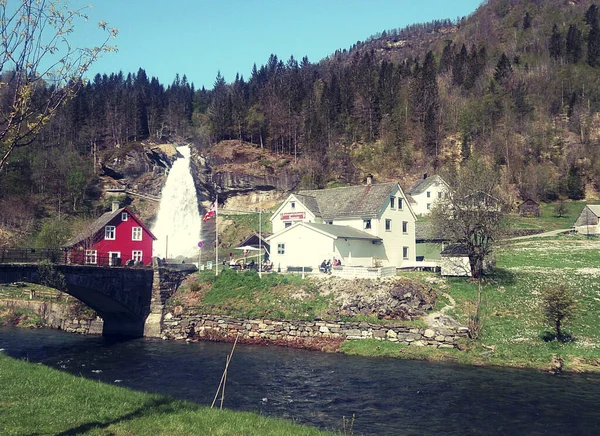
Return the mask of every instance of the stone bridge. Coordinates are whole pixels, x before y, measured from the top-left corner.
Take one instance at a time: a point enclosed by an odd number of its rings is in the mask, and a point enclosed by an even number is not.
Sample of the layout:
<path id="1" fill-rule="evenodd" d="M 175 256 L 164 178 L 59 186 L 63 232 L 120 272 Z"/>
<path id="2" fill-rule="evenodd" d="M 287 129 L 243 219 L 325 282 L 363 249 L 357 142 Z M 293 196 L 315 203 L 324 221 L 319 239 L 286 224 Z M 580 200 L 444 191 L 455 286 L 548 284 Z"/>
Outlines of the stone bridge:
<path id="1" fill-rule="evenodd" d="M 49 267 L 43 267 L 39 264 L 0 264 L 0 283 L 26 282 L 41 284 L 58 289 L 76 298 L 97 312 L 103 320 L 103 335 L 139 337 L 144 336 L 159 337 L 161 329 L 164 305 L 166 301 L 177 289 L 185 277 L 196 270 L 195 265 L 178 265 L 171 267 L 158 266 L 155 262 L 152 268 L 87 266 L 73 265 L 53 265 Z"/>

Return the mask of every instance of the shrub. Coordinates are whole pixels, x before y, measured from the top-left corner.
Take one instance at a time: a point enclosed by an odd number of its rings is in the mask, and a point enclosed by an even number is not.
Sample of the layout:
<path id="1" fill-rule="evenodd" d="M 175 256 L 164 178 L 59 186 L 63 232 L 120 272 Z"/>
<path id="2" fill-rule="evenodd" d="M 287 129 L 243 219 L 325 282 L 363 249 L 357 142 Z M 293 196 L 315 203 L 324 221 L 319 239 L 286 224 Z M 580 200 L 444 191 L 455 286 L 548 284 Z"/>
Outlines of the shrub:
<path id="1" fill-rule="evenodd" d="M 543 314 L 549 326 L 554 329 L 557 341 L 565 341 L 571 338 L 567 335 L 562 331 L 563 322 L 567 319 L 573 316 L 576 305 L 576 301 L 572 290 L 563 284 L 544 289 L 541 305 Z"/>

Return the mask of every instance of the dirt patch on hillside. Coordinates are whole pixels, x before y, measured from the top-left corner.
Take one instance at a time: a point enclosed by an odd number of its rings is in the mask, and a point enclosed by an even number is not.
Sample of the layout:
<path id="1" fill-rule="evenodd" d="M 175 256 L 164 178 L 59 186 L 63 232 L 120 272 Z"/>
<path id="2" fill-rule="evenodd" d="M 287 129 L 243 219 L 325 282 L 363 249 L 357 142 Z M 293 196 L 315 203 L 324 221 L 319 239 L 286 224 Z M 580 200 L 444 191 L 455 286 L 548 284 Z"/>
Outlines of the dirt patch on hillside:
<path id="1" fill-rule="evenodd" d="M 208 155 L 213 162 L 212 166 L 214 172 L 222 172 L 241 173 L 259 177 L 272 174 L 277 174 L 279 170 L 290 167 L 292 162 L 291 157 L 287 155 L 273 153 L 266 149 L 256 145 L 236 140 L 229 140 L 227 141 L 222 141 L 210 149 Z"/>

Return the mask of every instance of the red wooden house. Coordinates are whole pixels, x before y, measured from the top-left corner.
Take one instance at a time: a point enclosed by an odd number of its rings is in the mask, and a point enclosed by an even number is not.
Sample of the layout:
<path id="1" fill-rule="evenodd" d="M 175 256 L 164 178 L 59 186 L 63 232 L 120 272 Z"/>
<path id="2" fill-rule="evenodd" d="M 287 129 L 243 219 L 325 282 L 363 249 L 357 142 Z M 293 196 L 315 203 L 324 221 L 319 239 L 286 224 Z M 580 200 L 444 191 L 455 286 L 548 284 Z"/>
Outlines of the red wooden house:
<path id="1" fill-rule="evenodd" d="M 118 203 L 114 202 L 111 211 L 104 214 L 93 223 L 90 227 L 67 242 L 62 248 L 66 252 L 66 263 L 117 266 L 123 264 L 150 265 L 152 261 L 153 241 L 157 239 L 147 227 L 127 208 L 119 208 Z"/>

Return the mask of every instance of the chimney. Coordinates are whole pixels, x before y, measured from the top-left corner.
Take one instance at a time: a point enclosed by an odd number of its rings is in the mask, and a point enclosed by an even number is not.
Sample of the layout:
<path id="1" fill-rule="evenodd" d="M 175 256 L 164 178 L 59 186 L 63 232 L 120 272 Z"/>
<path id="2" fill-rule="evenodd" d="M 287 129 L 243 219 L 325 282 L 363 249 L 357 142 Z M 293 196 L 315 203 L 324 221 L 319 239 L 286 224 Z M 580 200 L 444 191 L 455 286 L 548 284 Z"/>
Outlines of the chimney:
<path id="1" fill-rule="evenodd" d="M 424 180 L 427 179 L 428 175 L 429 174 L 425 173 L 424 172 L 423 177 Z"/>
<path id="2" fill-rule="evenodd" d="M 373 182 L 373 176 L 372 174 L 368 174 L 366 177 L 366 185 L 371 185 Z"/>
<path id="3" fill-rule="evenodd" d="M 119 208 L 119 202 L 117 201 L 113 201 L 112 204 L 112 212 L 114 212 L 118 210 Z"/>

